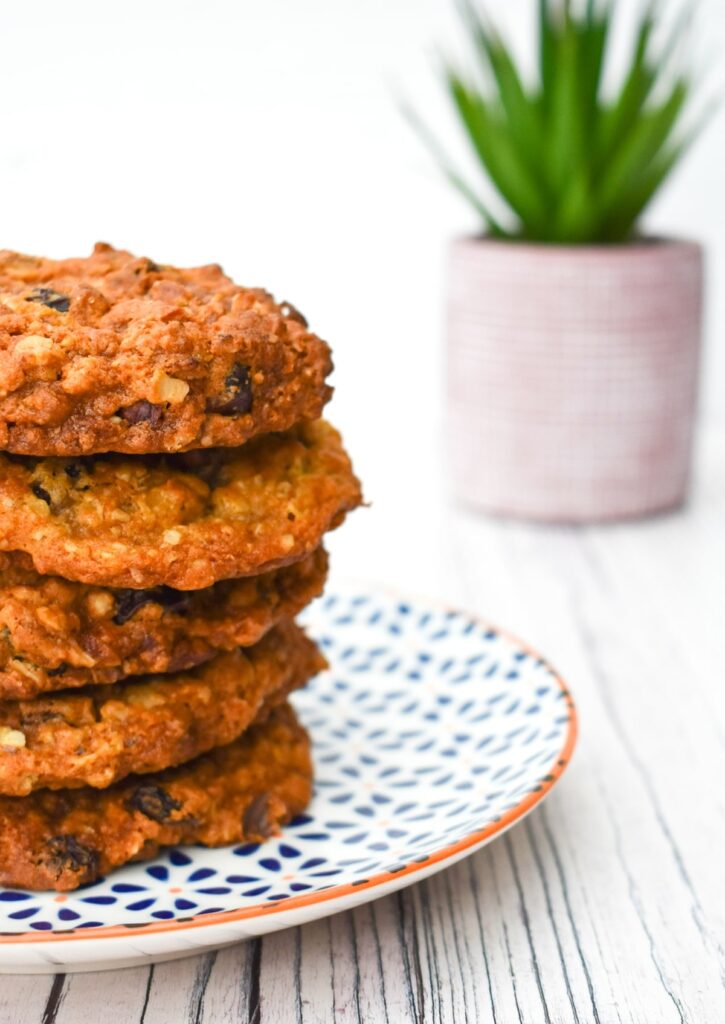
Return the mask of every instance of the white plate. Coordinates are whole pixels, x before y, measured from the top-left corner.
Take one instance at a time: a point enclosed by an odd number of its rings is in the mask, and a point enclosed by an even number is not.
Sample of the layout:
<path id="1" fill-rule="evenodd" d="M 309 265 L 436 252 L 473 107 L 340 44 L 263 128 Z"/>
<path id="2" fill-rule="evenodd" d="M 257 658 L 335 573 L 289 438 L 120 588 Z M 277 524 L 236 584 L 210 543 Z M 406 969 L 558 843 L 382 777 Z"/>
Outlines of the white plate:
<path id="1" fill-rule="evenodd" d="M 477 850 L 525 815 L 549 792 L 569 761 L 576 738 L 576 714 L 566 687 L 549 664 L 512 637 L 467 615 L 384 593 L 348 588 L 317 602 L 304 617 L 311 634 L 320 641 L 332 667 L 293 699 L 313 738 L 316 768 L 315 798 L 308 811 L 267 844 L 210 850 L 198 847 L 173 850 L 151 862 L 128 867 L 72 894 L 30 893 L 0 890 L 0 973 L 100 970 L 182 957 L 339 912 L 418 881 Z"/>

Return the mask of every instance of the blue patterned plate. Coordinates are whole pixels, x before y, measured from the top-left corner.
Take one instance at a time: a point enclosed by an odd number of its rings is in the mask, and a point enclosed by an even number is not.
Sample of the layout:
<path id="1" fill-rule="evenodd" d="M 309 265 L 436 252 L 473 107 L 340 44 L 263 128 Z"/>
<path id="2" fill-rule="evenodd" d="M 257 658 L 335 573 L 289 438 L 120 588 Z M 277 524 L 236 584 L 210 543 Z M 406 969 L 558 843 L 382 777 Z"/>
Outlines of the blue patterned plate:
<path id="1" fill-rule="evenodd" d="M 344 589 L 319 601 L 306 613 L 306 626 L 320 642 L 332 666 L 294 700 L 314 740 L 317 794 L 308 812 L 293 822 L 280 837 L 264 844 L 209 850 L 198 847 L 173 850 L 152 862 L 123 869 L 69 896 L 0 890 L 0 971 L 8 973 L 111 968 L 180 957 L 347 909 L 418 880 L 471 853 L 519 819 L 544 797 L 566 767 L 575 742 L 577 717 L 564 683 L 547 663 L 516 640 L 462 612 L 442 610 L 384 593 Z"/>

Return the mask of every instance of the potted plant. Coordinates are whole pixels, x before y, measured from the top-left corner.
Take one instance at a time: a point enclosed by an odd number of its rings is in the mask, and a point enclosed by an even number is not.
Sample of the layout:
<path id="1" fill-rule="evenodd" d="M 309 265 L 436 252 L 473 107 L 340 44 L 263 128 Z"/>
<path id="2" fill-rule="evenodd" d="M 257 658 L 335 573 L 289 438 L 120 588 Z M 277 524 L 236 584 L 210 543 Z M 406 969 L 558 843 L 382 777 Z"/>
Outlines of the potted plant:
<path id="1" fill-rule="evenodd" d="M 484 227 L 481 236 L 456 239 L 451 248 L 447 330 L 448 452 L 455 491 L 461 499 L 492 511 L 545 520 L 588 521 L 638 516 L 678 506 L 686 494 L 690 467 L 700 348 L 703 258 L 699 244 L 675 239 L 643 237 L 638 228 L 642 212 L 682 156 L 702 123 L 683 127 L 693 85 L 674 54 L 681 25 L 662 47 L 654 43 L 657 26 L 654 6 L 640 12 L 631 60 L 616 89 L 603 87 L 603 71 L 612 29 L 614 0 L 576 4 L 539 0 L 537 82 L 528 85 L 509 49 L 489 19 L 466 1 L 461 10 L 475 60 L 472 74 L 451 62 L 444 63 L 444 86 L 479 163 L 503 202 L 500 217 L 463 178 L 417 117 L 415 122 L 451 182 L 474 208 Z"/>

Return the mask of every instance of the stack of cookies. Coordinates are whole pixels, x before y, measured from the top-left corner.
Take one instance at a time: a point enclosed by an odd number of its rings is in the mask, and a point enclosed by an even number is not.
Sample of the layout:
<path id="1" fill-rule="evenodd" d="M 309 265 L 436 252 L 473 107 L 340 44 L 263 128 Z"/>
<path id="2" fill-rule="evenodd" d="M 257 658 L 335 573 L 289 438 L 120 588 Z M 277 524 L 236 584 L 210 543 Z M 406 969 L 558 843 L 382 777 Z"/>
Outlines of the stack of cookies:
<path id="1" fill-rule="evenodd" d="M 238 287 L 216 265 L 182 271 L 99 244 L 89 258 L 57 261 L 0 252 L 0 883 L 30 889 L 73 889 L 126 862 L 151 857 L 164 845 L 194 842 L 213 845 L 266 838 L 306 805 L 312 788 L 309 740 L 286 699 L 325 663 L 293 618 L 323 589 L 328 565 L 321 539 L 361 502 L 360 488 L 336 431 L 319 417 L 329 396 L 330 351 L 290 304 L 277 305 L 266 292 Z"/>

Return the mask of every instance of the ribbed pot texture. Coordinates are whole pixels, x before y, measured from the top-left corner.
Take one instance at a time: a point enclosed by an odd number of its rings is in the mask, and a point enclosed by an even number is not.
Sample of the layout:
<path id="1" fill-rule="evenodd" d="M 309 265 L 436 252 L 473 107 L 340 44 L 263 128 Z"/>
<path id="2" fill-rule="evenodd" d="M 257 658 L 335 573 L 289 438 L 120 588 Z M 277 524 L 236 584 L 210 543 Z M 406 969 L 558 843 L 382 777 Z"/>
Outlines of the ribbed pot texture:
<path id="1" fill-rule="evenodd" d="M 685 499 L 689 480 L 699 364 L 704 259 L 700 245 L 676 240 L 656 240 L 611 247 L 541 246 L 470 238 L 451 244 L 447 326 L 447 417 L 449 461 L 454 491 L 461 500 L 493 512 L 540 520 L 582 522 L 637 517 L 675 507 Z"/>

